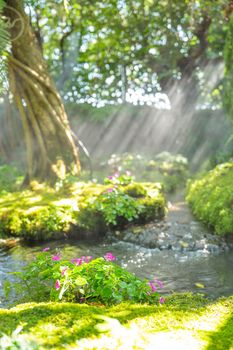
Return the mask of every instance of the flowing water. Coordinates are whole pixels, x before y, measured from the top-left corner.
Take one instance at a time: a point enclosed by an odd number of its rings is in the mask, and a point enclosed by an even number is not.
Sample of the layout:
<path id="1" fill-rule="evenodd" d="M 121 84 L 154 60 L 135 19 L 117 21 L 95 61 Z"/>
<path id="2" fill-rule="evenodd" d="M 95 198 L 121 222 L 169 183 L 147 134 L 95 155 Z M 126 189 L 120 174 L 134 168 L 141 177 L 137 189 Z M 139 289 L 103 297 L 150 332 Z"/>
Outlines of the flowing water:
<path id="1" fill-rule="evenodd" d="M 94 257 L 104 256 L 106 252 L 112 252 L 117 258 L 117 263 L 139 277 L 153 280 L 155 277 L 163 282 L 164 286 L 163 293 L 191 291 L 206 294 L 214 298 L 221 296 L 226 296 L 233 295 L 233 249 L 226 251 L 217 250 L 210 252 L 204 249 L 195 251 L 182 251 L 151 249 L 145 248 L 135 244 L 125 242 L 109 243 L 90 241 L 81 242 L 66 240 L 68 241 L 55 241 L 38 245 L 31 246 L 23 245 L 17 245 L 10 249 L 0 249 L 0 282 L 3 286 L 4 281 L 13 279 L 14 275 L 9 275 L 9 272 L 18 271 L 26 264 L 33 260 L 38 253 L 44 248 L 49 246 L 52 254 L 59 250 L 64 258 L 77 258 L 86 255 Z M 192 215 L 185 201 L 183 193 L 179 193 L 170 198 L 170 208 L 166 221 L 174 227 L 174 230 L 184 235 L 191 230 L 194 223 L 200 231 L 200 237 L 204 237 L 204 232 L 199 224 Z M 6 307 L 7 303 L 3 297 L 3 292 L 0 287 L 0 297 L 2 301 L 1 307 Z"/>
<path id="2" fill-rule="evenodd" d="M 111 252 L 116 255 L 118 264 L 140 277 L 151 280 L 155 277 L 159 279 L 163 282 L 165 287 L 163 291 L 165 293 L 188 291 L 198 292 L 204 293 L 212 297 L 233 295 L 233 275 L 232 271 L 233 265 L 233 251 L 224 252 L 217 254 L 211 254 L 204 251 L 192 252 L 175 252 L 170 250 L 164 251 L 160 251 L 157 249 L 148 249 L 137 246 L 133 244 L 122 242 L 117 243 L 83 242 L 79 243 L 70 241 L 65 242 L 57 241 L 49 244 L 52 253 L 57 251 L 61 251 L 63 257 L 67 258 L 80 257 L 84 255 L 91 255 L 93 258 L 102 256 L 107 252 Z M 23 265 L 31 261 L 44 248 L 48 245 L 43 244 L 39 246 L 28 246 L 18 245 L 8 250 L 0 250 L 0 277 L 1 283 L 8 279 L 14 278 L 7 273 L 14 271 L 19 271 Z M 195 284 L 201 284 L 205 288 L 200 288 Z M 2 307 L 6 306 L 6 302 L 2 302 Z"/>

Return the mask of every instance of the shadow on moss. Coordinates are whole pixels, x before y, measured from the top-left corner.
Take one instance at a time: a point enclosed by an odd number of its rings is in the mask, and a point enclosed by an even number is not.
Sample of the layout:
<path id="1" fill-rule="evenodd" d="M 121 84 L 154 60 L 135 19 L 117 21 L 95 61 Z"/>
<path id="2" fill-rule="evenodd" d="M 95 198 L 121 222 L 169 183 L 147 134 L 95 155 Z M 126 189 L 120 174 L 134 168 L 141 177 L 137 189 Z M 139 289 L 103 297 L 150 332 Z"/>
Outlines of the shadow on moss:
<path id="1" fill-rule="evenodd" d="M 47 348 L 63 348 L 64 345 L 70 344 L 77 340 L 86 337 L 88 338 L 99 335 L 95 327 L 100 322 L 96 317 L 102 315 L 116 319 L 123 325 L 135 319 L 144 318 L 151 321 L 146 326 L 155 330 L 168 329 L 172 326 L 180 326 L 188 319 L 203 312 L 206 306 L 209 302 L 201 297 L 186 294 L 172 297 L 168 300 L 166 305 L 160 305 L 152 306 L 127 303 L 108 308 L 100 305 L 97 306 L 66 303 L 39 303 L 23 304 L 9 310 L 0 310 L 0 328 L 1 332 L 9 334 L 21 323 L 25 324 L 22 332 L 28 334 L 33 334 L 34 339 Z"/>

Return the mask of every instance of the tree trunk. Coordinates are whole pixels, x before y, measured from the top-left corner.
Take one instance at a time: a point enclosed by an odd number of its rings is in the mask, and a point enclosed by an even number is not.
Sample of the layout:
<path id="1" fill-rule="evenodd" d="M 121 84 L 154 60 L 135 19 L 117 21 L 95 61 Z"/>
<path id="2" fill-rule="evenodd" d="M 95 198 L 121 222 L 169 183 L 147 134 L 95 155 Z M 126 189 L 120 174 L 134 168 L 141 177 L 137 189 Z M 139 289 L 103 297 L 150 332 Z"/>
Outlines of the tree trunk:
<path id="1" fill-rule="evenodd" d="M 54 84 L 49 76 L 36 36 L 31 27 L 27 16 L 24 11 L 22 1 L 20 0 L 5 0 L 6 6 L 3 14 L 15 25 L 9 28 L 12 41 L 12 53 L 9 57 L 8 64 L 9 79 L 10 87 L 21 116 L 24 130 L 27 153 L 27 161 L 28 167 L 26 179 L 27 183 L 35 178 L 41 181 L 54 181 L 58 178 L 63 178 L 68 171 L 78 175 L 80 167 L 78 152 L 74 142 L 66 113 L 63 104 Z"/>

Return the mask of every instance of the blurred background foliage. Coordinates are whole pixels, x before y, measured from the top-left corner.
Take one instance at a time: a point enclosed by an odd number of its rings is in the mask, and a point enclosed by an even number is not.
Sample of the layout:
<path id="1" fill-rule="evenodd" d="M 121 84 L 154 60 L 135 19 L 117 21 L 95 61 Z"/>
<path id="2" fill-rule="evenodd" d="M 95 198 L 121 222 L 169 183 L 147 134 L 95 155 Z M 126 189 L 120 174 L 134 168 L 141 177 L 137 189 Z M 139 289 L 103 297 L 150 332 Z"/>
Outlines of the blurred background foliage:
<path id="1" fill-rule="evenodd" d="M 233 118 L 232 87 L 233 83 L 232 70 L 232 38 L 233 28 L 232 15 L 233 5 L 231 0 L 194 0 L 176 1 L 164 0 L 159 2 L 152 0 L 109 0 L 103 1 L 77 0 L 27 0 L 24 5 L 50 71 L 63 98 L 74 129 L 79 138 L 83 139 L 92 156 L 99 158 L 110 157 L 105 142 L 99 145 L 103 152 L 100 156 L 95 151 L 96 146 L 92 141 L 96 126 L 102 121 L 102 136 L 107 134 L 111 125 L 119 124 L 123 117 L 129 121 L 129 128 L 134 129 L 140 134 L 139 120 L 147 124 L 146 119 L 150 114 L 147 129 L 151 129 L 151 120 L 154 115 L 153 135 L 148 132 L 142 134 L 140 139 L 152 139 L 163 133 L 162 129 L 168 130 L 166 138 L 159 141 L 164 150 L 174 153 L 182 153 L 191 161 L 203 163 L 209 156 L 214 164 L 232 156 L 231 124 L 227 120 L 226 113 Z M 3 78 L 1 84 L 1 118 L 0 148 L 3 160 L 8 161 L 12 159 L 8 147 L 9 142 L 16 157 L 21 159 L 23 152 L 22 132 L 19 119 L 14 111 L 12 97 L 9 92 L 4 67 L 4 55 L 0 61 Z M 136 147 L 119 147 L 115 145 L 112 153 L 139 152 L 141 140 Z M 7 43 L 4 26 L 4 21 L 0 21 L 0 50 L 5 50 Z M 209 136 L 202 132 L 207 113 L 211 124 Z M 150 148 L 152 154 L 161 153 L 161 147 L 151 141 Z M 119 139 L 119 144 L 124 144 L 126 135 L 111 134 L 111 140 Z M 184 150 L 188 149 L 186 139 L 190 141 L 193 152 Z M 199 129 L 195 124 L 194 119 L 200 124 Z M 158 121 L 167 118 L 167 123 Z M 134 144 L 137 136 L 134 131 Z M 179 148 L 175 143 L 182 144 Z M 138 118 L 130 119 L 133 115 Z"/>

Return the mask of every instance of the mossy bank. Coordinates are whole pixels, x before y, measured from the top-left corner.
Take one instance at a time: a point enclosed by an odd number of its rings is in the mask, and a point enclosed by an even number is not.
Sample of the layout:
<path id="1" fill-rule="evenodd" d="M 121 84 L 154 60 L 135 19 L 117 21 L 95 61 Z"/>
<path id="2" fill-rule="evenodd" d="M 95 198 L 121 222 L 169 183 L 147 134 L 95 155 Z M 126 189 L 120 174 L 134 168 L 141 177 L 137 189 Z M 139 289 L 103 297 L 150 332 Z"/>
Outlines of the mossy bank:
<path id="1" fill-rule="evenodd" d="M 163 218 L 166 211 L 166 202 L 161 185 L 157 184 L 145 183 L 139 184 L 126 179 L 124 184 L 116 185 L 110 182 L 103 185 L 100 184 L 79 182 L 69 183 L 64 183 L 56 188 L 52 188 L 42 184 L 32 183 L 30 189 L 18 192 L 11 192 L 1 191 L 0 200 L 0 234 L 1 238 L 12 236 L 20 237 L 26 240 L 36 241 L 63 238 L 65 237 L 80 238 L 91 235 L 98 236 L 104 235 L 109 229 L 114 228 L 120 229 L 132 223 L 144 223 Z"/>
<path id="2" fill-rule="evenodd" d="M 11 309 L 1 309 L 0 314 L 0 330 L 4 335 L 2 339 L 1 349 L 6 349 L 3 344 L 17 342 L 19 349 L 52 349 L 56 350 L 63 349 L 122 349 L 122 345 L 127 346 L 127 350 L 136 349 L 149 349 L 158 344 L 162 348 L 224 350 L 232 348 L 233 340 L 233 301 L 232 297 L 211 301 L 198 295 L 186 294 L 180 295 L 175 295 L 167 298 L 165 304 L 159 305 L 149 305 L 125 303 L 110 307 L 106 307 L 99 305 L 93 305 L 65 303 L 30 303 L 19 305 Z M 11 335 L 20 324 L 22 332 Z"/>
<path id="3" fill-rule="evenodd" d="M 213 228 L 216 233 L 220 235 L 233 235 L 233 162 L 229 162 L 227 163 L 221 164 L 197 180 L 189 184 L 188 189 L 187 199 L 192 209 L 195 216 L 206 224 L 211 228 Z"/>

